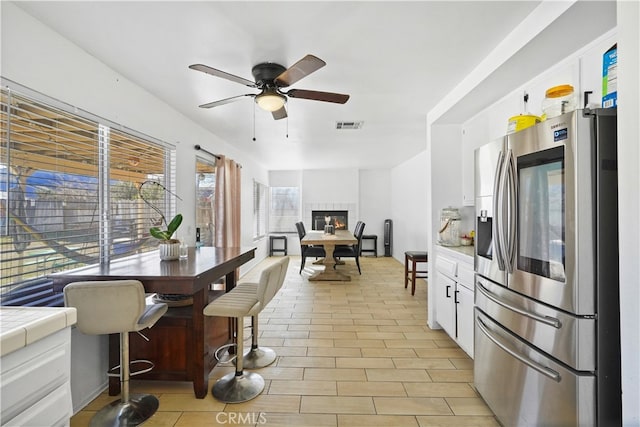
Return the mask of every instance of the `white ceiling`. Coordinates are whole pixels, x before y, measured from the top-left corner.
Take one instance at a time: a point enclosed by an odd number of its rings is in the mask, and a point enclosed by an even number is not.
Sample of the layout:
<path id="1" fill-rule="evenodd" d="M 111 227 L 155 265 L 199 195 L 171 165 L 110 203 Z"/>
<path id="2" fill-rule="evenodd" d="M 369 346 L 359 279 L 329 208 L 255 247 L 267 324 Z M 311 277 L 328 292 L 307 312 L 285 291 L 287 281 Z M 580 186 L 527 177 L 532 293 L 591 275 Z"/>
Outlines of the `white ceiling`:
<path id="1" fill-rule="evenodd" d="M 368 168 L 392 167 L 426 149 L 426 113 L 461 80 L 523 19 L 538 5 L 539 1 L 506 1 L 316 2 L 208 2 L 85 2 L 22 2 L 16 4 L 116 71 L 232 145 L 236 146 L 269 169 Z M 350 100 L 343 105 L 291 98 L 287 106 L 289 119 L 274 121 L 270 114 L 257 108 L 251 98 L 209 109 L 197 108 L 203 103 L 257 91 L 233 82 L 188 69 L 189 64 L 201 63 L 250 80 L 252 66 L 261 62 L 275 62 L 288 67 L 307 54 L 313 54 L 325 60 L 327 65 L 290 87 L 351 94 Z M 361 130 L 335 130 L 336 121 L 365 121 Z"/>

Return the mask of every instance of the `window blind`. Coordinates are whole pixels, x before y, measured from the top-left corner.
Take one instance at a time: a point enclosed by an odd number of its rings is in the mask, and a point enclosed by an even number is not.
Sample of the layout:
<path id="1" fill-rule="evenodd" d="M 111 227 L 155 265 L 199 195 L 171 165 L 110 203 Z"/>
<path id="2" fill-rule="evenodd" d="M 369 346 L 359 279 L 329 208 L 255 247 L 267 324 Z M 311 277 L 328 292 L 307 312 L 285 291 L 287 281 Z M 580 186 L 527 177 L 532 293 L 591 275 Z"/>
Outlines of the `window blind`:
<path id="1" fill-rule="evenodd" d="M 264 185 L 254 180 L 253 191 L 253 197 L 254 229 L 253 238 L 258 239 L 263 237 L 266 235 L 267 223 L 267 187 Z"/>
<path id="2" fill-rule="evenodd" d="M 300 216 L 300 196 L 298 187 L 270 187 L 269 231 L 274 233 L 289 232 L 295 232 L 295 224 L 298 220 Z"/>
<path id="3" fill-rule="evenodd" d="M 45 278 L 48 274 L 98 262 L 102 259 L 115 258 L 139 251 L 152 250 L 156 244 L 149 237 L 148 228 L 158 220 L 158 215 L 140 199 L 138 190 L 142 182 L 154 180 L 171 189 L 175 167 L 175 151 L 161 145 L 76 113 L 72 108 L 60 108 L 44 101 L 3 88 L 1 94 L 0 121 L 0 260 L 0 295 L 3 301 L 26 284 Z M 155 188 L 147 190 L 149 198 L 160 210 L 169 214 L 175 212 L 175 196 Z"/>

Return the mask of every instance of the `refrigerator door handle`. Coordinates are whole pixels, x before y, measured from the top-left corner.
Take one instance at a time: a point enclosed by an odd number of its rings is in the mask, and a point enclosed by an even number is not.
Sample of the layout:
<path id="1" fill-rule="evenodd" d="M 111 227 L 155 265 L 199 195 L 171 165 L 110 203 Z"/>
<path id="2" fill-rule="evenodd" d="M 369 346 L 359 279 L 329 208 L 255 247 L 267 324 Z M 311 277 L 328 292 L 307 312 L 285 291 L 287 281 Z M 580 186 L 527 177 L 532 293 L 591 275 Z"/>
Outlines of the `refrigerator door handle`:
<path id="1" fill-rule="evenodd" d="M 510 175 L 510 169 L 511 149 L 503 156 L 502 169 L 500 172 L 500 185 L 498 189 L 498 208 L 499 212 L 498 229 L 499 230 L 498 239 L 503 266 L 500 270 L 505 270 L 509 273 L 513 273 L 513 269 L 509 249 L 510 232 L 511 216 L 511 205 L 514 201 L 510 199 L 511 195 L 509 191 Z"/>
<path id="2" fill-rule="evenodd" d="M 484 287 L 478 280 L 475 287 L 483 296 L 495 303 L 509 310 L 539 322 L 558 329 L 562 328 L 562 324 L 559 319 L 553 317 L 540 315 L 512 305 L 500 299 Z"/>
<path id="3" fill-rule="evenodd" d="M 516 227 L 516 220 L 517 214 L 516 210 L 517 190 L 516 178 L 517 176 L 515 161 L 512 150 L 509 148 L 505 162 L 505 187 L 508 191 L 507 223 L 508 233 L 506 237 L 505 250 L 505 261 L 507 272 L 512 275 L 513 270 L 515 251 Z"/>
<path id="4" fill-rule="evenodd" d="M 508 344 L 503 343 L 501 339 L 492 334 L 491 332 L 480 318 L 476 316 L 476 324 L 479 330 L 497 346 L 510 355 L 521 362 L 545 376 L 558 383 L 561 381 L 561 377 L 559 373 L 536 362 L 520 354 L 515 350 L 509 347 Z"/>
<path id="5" fill-rule="evenodd" d="M 502 170 L 504 158 L 504 152 L 500 151 L 496 168 L 493 192 L 493 216 L 494 216 L 492 224 L 492 243 L 498 265 L 498 269 L 501 271 L 505 271 L 505 264 L 502 249 L 500 245 L 500 241 L 501 229 L 500 225 L 501 219 L 501 213 L 500 208 L 502 204 L 502 199 L 500 190 L 502 181 Z"/>

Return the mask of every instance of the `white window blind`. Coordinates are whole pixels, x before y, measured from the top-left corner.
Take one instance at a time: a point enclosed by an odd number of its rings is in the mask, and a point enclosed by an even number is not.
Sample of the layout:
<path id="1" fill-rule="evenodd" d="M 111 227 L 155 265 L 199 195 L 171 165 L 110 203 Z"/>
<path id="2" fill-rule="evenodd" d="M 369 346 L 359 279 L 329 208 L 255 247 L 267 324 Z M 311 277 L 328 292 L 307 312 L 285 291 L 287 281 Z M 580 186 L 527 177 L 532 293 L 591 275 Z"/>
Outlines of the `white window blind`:
<path id="1" fill-rule="evenodd" d="M 254 180 L 253 191 L 253 199 L 254 229 L 253 238 L 256 239 L 262 238 L 266 235 L 267 223 L 267 196 L 268 194 L 266 186 Z"/>
<path id="2" fill-rule="evenodd" d="M 0 191 L 0 295 L 3 301 L 26 284 L 55 272 L 97 262 L 101 259 L 121 257 L 134 252 L 154 249 L 155 242 L 148 237 L 148 228 L 158 220 L 156 213 L 138 198 L 138 186 L 146 180 L 153 179 L 170 188 L 167 179 L 175 168 L 174 152 L 166 147 L 101 123 L 89 114 L 75 113 L 72 108 L 52 106 L 55 102 L 37 99 L 3 88 L 1 94 Z M 167 215 L 174 212 L 175 200 L 164 191 L 152 190 L 153 202 Z"/>
<path id="3" fill-rule="evenodd" d="M 270 187 L 269 231 L 273 233 L 291 232 L 295 232 L 295 224 L 300 216 L 300 196 L 298 187 Z"/>

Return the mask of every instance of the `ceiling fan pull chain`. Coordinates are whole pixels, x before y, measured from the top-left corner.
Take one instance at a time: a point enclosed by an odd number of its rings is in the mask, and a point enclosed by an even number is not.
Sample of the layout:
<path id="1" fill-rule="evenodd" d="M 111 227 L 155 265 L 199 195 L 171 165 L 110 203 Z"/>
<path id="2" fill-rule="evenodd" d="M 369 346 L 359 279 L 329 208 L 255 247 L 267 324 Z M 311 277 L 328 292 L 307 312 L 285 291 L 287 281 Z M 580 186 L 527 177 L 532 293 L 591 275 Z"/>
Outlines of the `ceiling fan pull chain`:
<path id="1" fill-rule="evenodd" d="M 253 137 L 252 139 L 255 143 L 256 139 L 256 134 L 255 129 L 256 131 L 255 115 L 256 107 L 254 102 L 253 111 Z"/>
<path id="2" fill-rule="evenodd" d="M 289 126 L 289 120 L 287 115 L 286 122 L 286 136 L 287 140 L 289 136 L 288 130 L 289 130 L 288 124 Z"/>

